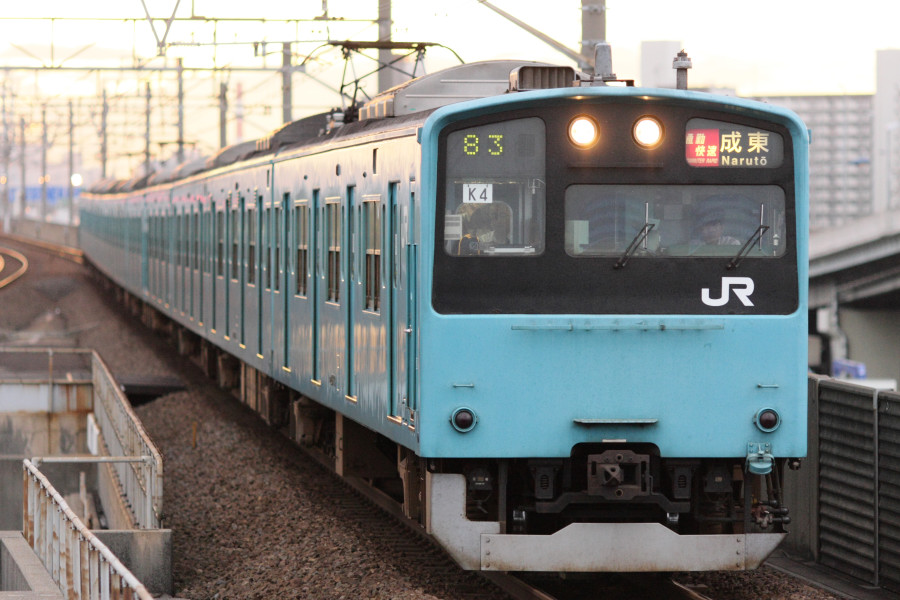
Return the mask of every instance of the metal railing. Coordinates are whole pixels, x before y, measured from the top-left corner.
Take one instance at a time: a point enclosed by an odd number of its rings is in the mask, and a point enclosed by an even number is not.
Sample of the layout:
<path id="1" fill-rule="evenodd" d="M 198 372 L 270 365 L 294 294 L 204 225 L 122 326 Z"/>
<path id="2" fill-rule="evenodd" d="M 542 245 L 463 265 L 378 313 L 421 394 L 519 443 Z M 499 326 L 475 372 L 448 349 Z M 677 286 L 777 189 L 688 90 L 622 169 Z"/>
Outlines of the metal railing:
<path id="1" fill-rule="evenodd" d="M 110 461 L 124 494 L 130 503 L 137 525 L 143 529 L 155 529 L 160 527 L 163 498 L 163 465 L 162 456 L 151 441 L 142 424 L 127 401 L 124 394 L 116 384 L 102 360 L 95 353 L 93 375 L 94 415 L 110 457 L 140 457 L 141 460 L 124 460 Z"/>
<path id="2" fill-rule="evenodd" d="M 117 457 L 138 458 L 142 460 L 116 461 L 109 468 L 129 505 L 135 525 L 143 529 L 155 529 L 161 526 L 159 517 L 163 509 L 163 463 L 161 455 L 153 444 L 106 365 L 97 353 L 89 350 L 34 348 L 0 348 L 0 380 L 16 393 L 8 393 L 6 410 L 44 410 L 48 412 L 92 412 L 106 449 L 91 448 L 91 452 Z M 88 428 L 89 445 L 98 437 Z M 5 397 L 0 393 L 0 406 Z"/>
<path id="3" fill-rule="evenodd" d="M 112 598 L 152 600 L 152 596 L 140 582 L 84 524 L 32 462 L 26 459 L 23 463 L 24 497 L 24 515 L 23 534 L 67 599 L 106 600 Z"/>

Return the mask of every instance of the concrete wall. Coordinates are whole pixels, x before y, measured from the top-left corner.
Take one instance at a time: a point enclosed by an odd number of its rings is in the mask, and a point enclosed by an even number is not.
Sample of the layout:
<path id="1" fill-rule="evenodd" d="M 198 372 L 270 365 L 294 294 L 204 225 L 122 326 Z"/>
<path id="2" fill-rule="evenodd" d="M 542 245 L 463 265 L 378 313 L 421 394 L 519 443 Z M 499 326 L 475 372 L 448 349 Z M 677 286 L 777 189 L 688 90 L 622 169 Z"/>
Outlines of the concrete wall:
<path id="1" fill-rule="evenodd" d="M 22 459 L 39 456 L 55 456 L 87 453 L 86 442 L 86 413 L 0 413 L 0 530 L 22 530 L 23 487 Z M 70 467 L 59 465 L 43 465 L 42 470 L 64 496 L 79 490 L 79 471 L 86 471 L 89 489 L 96 487 L 96 465 L 85 465 Z"/>
<path id="2" fill-rule="evenodd" d="M 173 594 L 172 559 L 172 529 L 160 529 L 158 530 L 96 530 L 92 531 L 153 595 Z"/>
<path id="3" fill-rule="evenodd" d="M 881 378 L 894 379 L 900 382 L 900 323 L 900 314 L 895 310 L 857 309 L 841 307 L 839 311 L 840 326 L 848 339 L 849 358 L 866 364 L 868 379 Z"/>
<path id="4" fill-rule="evenodd" d="M 11 221 L 8 233 L 15 235 L 46 242 L 51 244 L 64 246 L 72 248 L 78 248 L 79 244 L 77 227 L 70 227 L 65 225 L 22 219 L 16 219 Z"/>
<path id="5" fill-rule="evenodd" d="M 37 556 L 22 536 L 21 531 L 0 531 L 0 600 L 7 598 L 19 600 L 62 600 L 63 596 Z"/>

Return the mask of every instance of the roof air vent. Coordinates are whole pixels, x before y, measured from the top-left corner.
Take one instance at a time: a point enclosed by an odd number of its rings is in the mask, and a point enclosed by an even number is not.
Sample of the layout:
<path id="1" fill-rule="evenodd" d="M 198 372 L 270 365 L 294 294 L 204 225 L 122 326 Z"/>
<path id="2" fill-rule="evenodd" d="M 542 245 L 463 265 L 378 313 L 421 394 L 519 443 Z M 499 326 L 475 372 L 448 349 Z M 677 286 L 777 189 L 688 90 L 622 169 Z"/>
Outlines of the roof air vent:
<path id="1" fill-rule="evenodd" d="M 509 77 L 509 91 L 512 92 L 545 89 L 572 87 L 576 84 L 575 73 L 573 67 L 563 66 L 533 66 L 529 65 L 516 68 L 511 71 Z"/>

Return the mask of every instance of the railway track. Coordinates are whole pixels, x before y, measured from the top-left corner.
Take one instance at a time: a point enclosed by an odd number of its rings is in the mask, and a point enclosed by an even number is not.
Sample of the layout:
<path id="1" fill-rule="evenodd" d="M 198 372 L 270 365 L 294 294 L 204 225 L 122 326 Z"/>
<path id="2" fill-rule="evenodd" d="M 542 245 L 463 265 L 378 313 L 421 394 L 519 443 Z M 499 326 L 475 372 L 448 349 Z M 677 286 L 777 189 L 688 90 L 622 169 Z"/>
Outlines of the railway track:
<path id="1" fill-rule="evenodd" d="M 0 289 L 4 288 L 18 279 L 26 273 L 28 269 L 28 259 L 21 253 L 10 248 L 0 247 Z M 7 257 L 20 264 L 13 272 L 7 274 Z"/>

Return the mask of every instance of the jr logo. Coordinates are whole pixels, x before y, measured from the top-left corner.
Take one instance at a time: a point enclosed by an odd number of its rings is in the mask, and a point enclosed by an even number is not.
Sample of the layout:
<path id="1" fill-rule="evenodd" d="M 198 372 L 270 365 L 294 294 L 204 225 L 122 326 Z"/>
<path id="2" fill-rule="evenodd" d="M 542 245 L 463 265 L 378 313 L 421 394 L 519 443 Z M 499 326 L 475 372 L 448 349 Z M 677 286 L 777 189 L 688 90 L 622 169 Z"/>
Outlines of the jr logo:
<path id="1" fill-rule="evenodd" d="M 733 291 L 735 296 L 741 301 L 744 306 L 755 306 L 749 297 L 754 292 L 754 283 L 752 279 L 747 277 L 723 277 L 721 284 L 721 296 L 718 298 L 710 298 L 710 288 L 702 288 L 702 300 L 705 305 L 717 307 L 726 305 L 730 298 L 730 292 Z"/>

